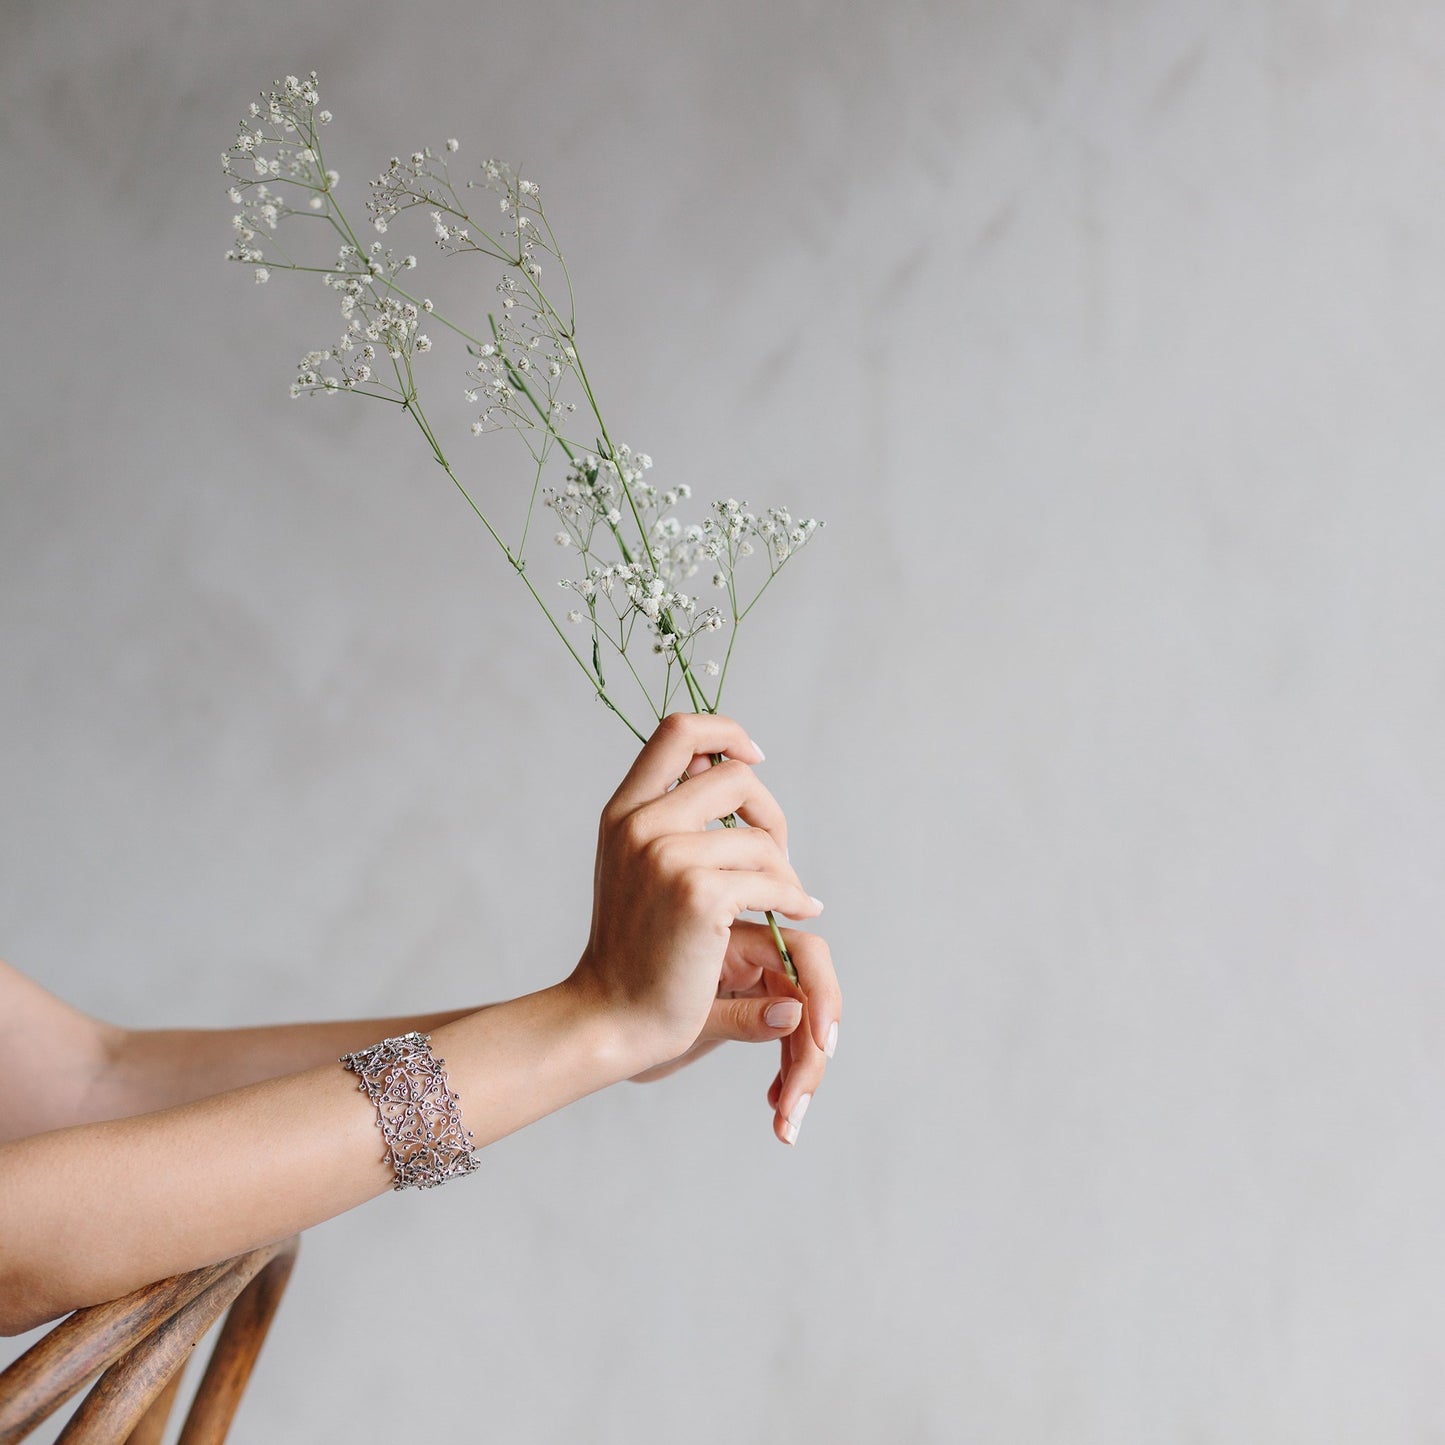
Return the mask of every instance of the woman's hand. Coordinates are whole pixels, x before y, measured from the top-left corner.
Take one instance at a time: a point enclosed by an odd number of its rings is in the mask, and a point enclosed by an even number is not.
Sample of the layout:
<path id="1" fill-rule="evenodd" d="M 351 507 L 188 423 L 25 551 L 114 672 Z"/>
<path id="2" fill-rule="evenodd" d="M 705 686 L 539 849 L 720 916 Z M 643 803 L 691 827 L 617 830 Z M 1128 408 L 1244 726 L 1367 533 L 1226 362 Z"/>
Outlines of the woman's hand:
<path id="1" fill-rule="evenodd" d="M 663 1079 L 729 1041 L 765 1042 L 779 1039 L 782 1063 L 768 1093 L 778 1137 L 789 1144 L 795 1141 L 803 1117 L 836 1045 L 841 999 L 827 944 L 819 936 L 783 929 L 784 939 L 799 975 L 801 988 L 794 988 L 783 969 L 771 931 L 764 925 L 738 921 L 734 925 L 716 1001 L 696 1042 L 683 1055 L 634 1076 L 637 1083 Z"/>
<path id="2" fill-rule="evenodd" d="M 676 714 L 664 719 L 603 812 L 599 833 L 591 937 L 572 979 L 614 1013 L 641 1077 L 658 1077 L 727 1038 L 782 1038 L 783 1062 L 772 1096 L 777 1136 L 790 1143 L 821 1075 L 841 1010 L 839 992 L 826 945 L 812 935 L 787 934 L 802 987 L 789 984 L 768 928 L 738 921 L 741 912 L 771 910 L 796 918 L 814 918 L 823 906 L 804 891 L 786 858 L 786 821 L 779 806 L 751 769 L 763 754 L 736 723 L 713 715 Z M 708 824 L 735 812 L 749 827 L 717 829 Z"/>

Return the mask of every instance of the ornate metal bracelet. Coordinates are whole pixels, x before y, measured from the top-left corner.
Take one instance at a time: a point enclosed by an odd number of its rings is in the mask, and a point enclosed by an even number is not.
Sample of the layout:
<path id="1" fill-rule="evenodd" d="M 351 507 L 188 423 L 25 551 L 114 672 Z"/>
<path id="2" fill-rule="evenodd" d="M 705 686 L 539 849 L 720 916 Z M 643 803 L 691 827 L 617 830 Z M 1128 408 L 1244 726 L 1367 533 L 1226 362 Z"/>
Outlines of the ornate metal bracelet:
<path id="1" fill-rule="evenodd" d="M 414 1031 L 342 1056 L 338 1062 L 358 1076 L 358 1089 L 366 1093 L 374 1105 L 395 1178 L 394 1189 L 435 1187 L 478 1168 L 472 1134 L 465 1128 L 458 1110 L 459 1097 L 451 1091 L 441 1061 L 430 1052 L 430 1037 Z"/>

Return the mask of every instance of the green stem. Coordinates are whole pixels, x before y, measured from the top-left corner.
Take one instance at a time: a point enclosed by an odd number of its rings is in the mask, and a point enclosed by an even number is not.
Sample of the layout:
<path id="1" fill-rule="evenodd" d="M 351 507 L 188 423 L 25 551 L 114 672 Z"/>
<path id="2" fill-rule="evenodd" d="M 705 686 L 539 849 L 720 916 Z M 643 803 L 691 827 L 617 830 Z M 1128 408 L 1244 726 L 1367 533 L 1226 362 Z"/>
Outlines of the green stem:
<path id="1" fill-rule="evenodd" d="M 595 694 L 615 714 L 640 742 L 645 744 L 647 739 L 618 708 L 587 664 L 576 650 L 534 587 L 521 562 L 512 552 L 450 466 L 417 402 L 414 390 L 404 405 L 431 447 L 435 458 L 500 548 L 569 653 L 587 678 Z"/>
<path id="2" fill-rule="evenodd" d="M 425 438 L 436 460 L 491 536 L 546 617 L 554 631 L 586 677 L 596 696 L 617 716 L 640 743 L 648 741 L 615 704 L 604 687 L 599 672 L 589 667 L 570 641 L 528 577 L 520 551 L 514 554 L 453 470 L 419 404 L 409 356 L 404 358 L 405 376 L 398 366 L 399 400 Z M 610 461 L 617 470 L 619 482 L 638 530 L 641 546 L 651 562 L 647 530 L 630 487 L 622 475 L 621 460 L 606 427 L 575 342 L 575 301 L 572 320 L 564 325 L 554 306 L 528 278 L 529 285 L 556 324 L 557 332 L 571 348 L 574 368 L 598 427 Z M 526 398 L 552 438 L 559 444 L 570 462 L 576 463 L 576 453 L 567 440 L 557 431 L 549 410 L 544 408 L 506 354 L 497 322 L 493 315 L 489 319 L 492 335 L 515 388 Z M 325 160 L 314 123 L 308 125 L 308 139 L 316 155 L 316 165 L 324 183 L 316 188 L 326 194 L 329 202 L 324 216 L 364 263 L 366 253 L 325 179 Z M 673 649 L 695 712 L 715 713 L 716 702 L 710 703 L 680 650 Z M 764 911 L 778 954 L 790 981 L 798 987 L 799 977 L 772 910 Z M 617 524 L 607 523 L 625 562 L 635 566 L 633 555 Z M 434 319 L 475 345 L 478 339 L 433 310 Z M 386 285 L 406 299 L 417 302 L 393 277 L 385 277 Z M 677 635 L 670 610 L 662 612 L 660 621 L 670 635 Z M 640 686 L 641 682 L 626 653 L 625 644 L 617 649 Z M 742 826 L 735 812 L 720 820 L 726 828 Z M 571 301 L 572 293 L 570 277 L 563 261 L 562 268 Z M 542 221 L 555 248 L 556 239 L 544 217 Z M 737 613 L 734 594 L 734 638 L 740 617 Z M 285 269 L 308 270 L 312 268 L 283 263 Z M 552 251 L 561 263 L 560 247 Z M 713 763 L 722 762 L 722 755 L 714 755 Z M 598 633 L 594 619 L 594 647 Z M 545 454 L 538 461 L 539 473 Z M 730 659 L 732 642 L 730 638 L 728 653 Z M 512 258 L 498 257 L 510 263 Z"/>
<path id="3" fill-rule="evenodd" d="M 765 910 L 765 917 L 779 956 L 787 976 L 792 984 L 800 987 L 799 977 L 773 910 Z M 720 820 L 725 828 L 736 828 L 740 826 L 740 821 L 736 813 L 731 813 Z M 715 766 L 723 761 L 723 754 L 712 754 L 711 760 Z M 679 781 L 686 780 L 692 775 L 685 769 Z"/>

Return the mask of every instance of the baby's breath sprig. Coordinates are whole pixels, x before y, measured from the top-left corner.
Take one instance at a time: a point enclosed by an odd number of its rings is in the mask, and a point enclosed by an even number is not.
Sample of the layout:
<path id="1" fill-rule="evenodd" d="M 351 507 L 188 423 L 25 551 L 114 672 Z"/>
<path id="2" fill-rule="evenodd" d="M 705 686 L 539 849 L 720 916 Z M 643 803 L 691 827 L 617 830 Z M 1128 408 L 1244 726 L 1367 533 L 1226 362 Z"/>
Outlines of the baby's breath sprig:
<path id="1" fill-rule="evenodd" d="M 607 679 L 618 676 L 658 720 L 682 697 L 696 711 L 717 712 L 739 627 L 786 564 L 822 525 L 777 506 L 758 511 L 733 498 L 717 501 L 698 522 L 683 522 L 676 510 L 693 496 L 686 483 L 660 488 L 649 479 L 652 458 L 612 438 L 579 352 L 573 284 L 535 182 L 495 159 L 484 162 L 475 175 L 453 175 L 458 140 L 393 158 L 369 187 L 366 227 L 358 230 L 337 196 L 341 175 L 327 164 L 321 138 L 333 115 L 321 107 L 315 71 L 303 79 L 292 75 L 253 102 L 222 162 L 230 181 L 234 238 L 226 258 L 249 267 L 258 285 L 282 271 L 317 274 L 339 311 L 339 336 L 300 358 L 290 389 L 292 397 L 354 395 L 398 406 L 412 419 L 436 460 L 485 526 L 600 700 L 641 742 L 646 740 Z M 418 374 L 432 367 L 433 333 L 451 335 L 468 356 L 462 396 L 474 409 L 473 436 L 507 428 L 523 439 L 533 461 L 532 480 L 514 542 L 500 516 L 490 516 L 463 483 L 421 404 Z M 444 314 L 415 282 L 419 260 L 380 239 L 415 213 L 425 218 L 436 253 L 481 258 L 496 267 L 495 304 L 479 326 Z M 578 561 L 559 583 L 565 605 L 555 609 L 544 600 L 527 568 L 538 503 L 554 515 L 553 543 Z M 766 916 L 789 977 L 798 980 L 772 913 Z M 715 601 L 707 605 L 690 589 L 696 577 L 706 578 Z M 560 452 L 561 483 L 543 484 Z M 561 290 L 543 285 L 555 268 Z"/>

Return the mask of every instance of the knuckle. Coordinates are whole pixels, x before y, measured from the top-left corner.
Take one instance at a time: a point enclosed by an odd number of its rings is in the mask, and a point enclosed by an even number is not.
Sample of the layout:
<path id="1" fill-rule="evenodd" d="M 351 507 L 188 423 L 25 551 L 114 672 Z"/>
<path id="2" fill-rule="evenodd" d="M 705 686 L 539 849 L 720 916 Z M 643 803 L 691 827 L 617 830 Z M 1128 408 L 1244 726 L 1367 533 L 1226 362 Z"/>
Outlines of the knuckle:
<path id="1" fill-rule="evenodd" d="M 659 835 L 647 838 L 639 843 L 639 853 L 645 865 L 653 872 L 659 875 L 665 875 L 676 870 L 678 850 L 675 840 L 670 835 Z"/>
<path id="2" fill-rule="evenodd" d="M 678 872 L 674 888 L 678 906 L 687 913 L 697 917 L 708 918 L 717 912 L 717 903 L 711 870 L 692 868 Z"/>
<path id="3" fill-rule="evenodd" d="M 736 1037 L 749 1037 L 757 1032 L 757 1008 L 748 1000 L 736 1000 L 731 1003 L 729 1010 L 729 1026 Z"/>
<path id="4" fill-rule="evenodd" d="M 739 806 L 749 803 L 755 798 L 761 786 L 757 781 L 755 773 L 749 764 L 726 756 L 722 762 L 714 765 L 710 772 L 713 776 L 715 785 L 737 798 Z"/>
<path id="5" fill-rule="evenodd" d="M 614 826 L 615 833 L 624 847 L 632 851 L 643 851 L 652 840 L 652 835 L 642 810 L 635 810 L 622 817 Z"/>

